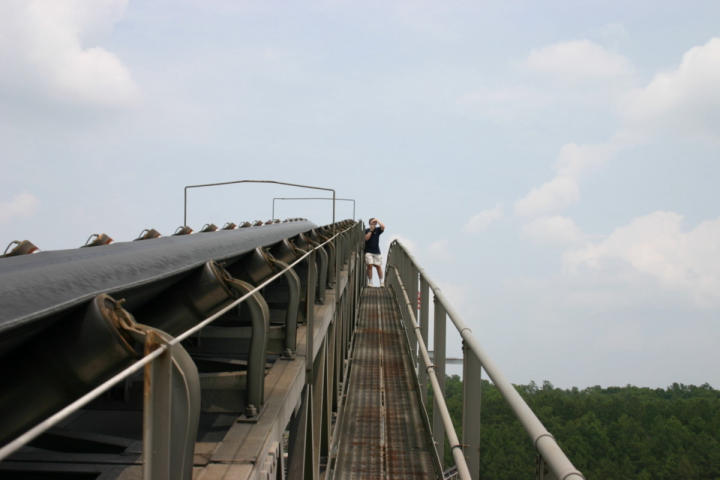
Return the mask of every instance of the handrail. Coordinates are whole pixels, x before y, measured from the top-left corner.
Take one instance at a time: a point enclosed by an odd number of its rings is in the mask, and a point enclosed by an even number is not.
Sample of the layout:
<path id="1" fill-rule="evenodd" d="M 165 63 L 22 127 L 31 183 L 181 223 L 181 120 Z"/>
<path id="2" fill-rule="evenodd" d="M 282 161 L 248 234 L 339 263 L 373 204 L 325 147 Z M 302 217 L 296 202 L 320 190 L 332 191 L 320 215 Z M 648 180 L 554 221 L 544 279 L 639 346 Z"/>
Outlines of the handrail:
<path id="1" fill-rule="evenodd" d="M 304 260 L 314 252 L 332 241 L 337 237 L 357 226 L 353 225 L 339 232 L 324 242 L 310 249 L 292 263 L 260 284 L 250 291 L 219 310 L 194 326 L 166 343 L 160 345 L 154 350 L 112 377 L 93 389 L 0 448 L 0 462 L 37 437 L 101 395 L 112 387 L 130 376 L 159 357 L 173 346 L 178 344 L 216 320 L 283 275 L 290 269 Z"/>
<path id="2" fill-rule="evenodd" d="M 416 316 L 413 308 L 413 304 L 408 297 L 407 292 L 403 283 L 400 275 L 396 267 L 393 265 L 389 267 L 395 273 L 395 279 L 398 283 L 404 298 L 404 302 L 409 314 L 409 318 L 412 323 L 412 328 L 415 334 L 427 374 L 430 380 L 437 406 L 437 410 L 441 415 L 449 445 L 458 470 L 458 475 L 461 480 L 471 480 L 471 475 L 465 458 L 462 451 L 462 445 L 459 441 L 441 388 L 436 375 L 435 366 L 430 359 L 427 348 L 421 333 L 421 329 L 416 320 Z"/>
<path id="3" fill-rule="evenodd" d="M 533 442 L 536 449 L 559 480 L 585 479 L 584 475 L 575 467 L 562 450 L 553 436 L 548 431 L 513 386 L 505 377 L 472 335 L 472 331 L 462 320 L 460 316 L 451 306 L 439 287 L 433 282 L 411 254 L 398 240 L 394 240 L 389 247 L 388 259 L 392 258 L 390 254 L 394 248 L 398 248 L 403 252 L 422 278 L 427 282 L 435 297 L 444 307 L 446 312 L 466 345 L 478 359 L 481 365 L 513 411 L 516 417 L 520 421 Z"/>
<path id="4" fill-rule="evenodd" d="M 272 216 L 271 218 L 274 222 L 275 218 L 275 204 L 276 200 L 334 200 L 330 197 L 274 197 L 272 204 Z M 353 204 L 353 214 L 352 219 L 355 220 L 356 207 L 356 203 L 355 199 L 347 198 L 335 198 L 335 201 L 351 201 Z"/>

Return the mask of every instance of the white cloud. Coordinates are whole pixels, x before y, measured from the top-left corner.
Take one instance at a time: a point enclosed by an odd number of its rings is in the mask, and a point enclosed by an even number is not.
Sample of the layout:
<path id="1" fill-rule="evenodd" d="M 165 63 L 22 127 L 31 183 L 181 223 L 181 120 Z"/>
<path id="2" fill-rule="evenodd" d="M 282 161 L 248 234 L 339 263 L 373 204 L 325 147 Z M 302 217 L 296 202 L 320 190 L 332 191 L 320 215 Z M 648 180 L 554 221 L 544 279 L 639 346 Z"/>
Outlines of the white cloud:
<path id="1" fill-rule="evenodd" d="M 542 185 L 533 189 L 515 203 L 515 214 L 526 216 L 545 215 L 558 212 L 577 202 L 581 196 L 578 181 L 584 174 L 597 169 L 610 160 L 622 149 L 634 143 L 631 139 L 624 135 L 617 134 L 606 143 L 581 145 L 573 143 L 566 144 L 561 147 L 555 165 L 556 177 Z"/>
<path id="2" fill-rule="evenodd" d="M 580 145 L 573 143 L 566 144 L 561 147 L 556 164 L 556 168 L 560 175 L 568 176 L 574 178 L 578 178 L 587 171 L 595 169 L 608 161 L 619 150 L 619 146 L 615 143 L 609 142 L 610 143 Z"/>
<path id="3" fill-rule="evenodd" d="M 31 194 L 25 193 L 14 196 L 10 201 L 4 202 L 0 202 L 0 224 L 8 223 L 9 222 L 16 218 L 28 217 L 35 213 L 39 204 L 39 200 Z"/>
<path id="4" fill-rule="evenodd" d="M 664 129 L 687 132 L 697 135 L 705 135 L 720 141 L 720 72 L 720 38 L 713 38 L 704 45 L 694 47 L 685 53 L 679 66 L 674 70 L 656 75 L 649 85 L 630 94 L 624 109 L 624 113 L 631 128 L 651 132 Z"/>
<path id="5" fill-rule="evenodd" d="M 16 1 L 0 2 L 0 92 L 4 91 L 11 96 L 21 95 L 59 102 L 95 106 L 121 106 L 134 102 L 138 96 L 138 89 L 126 67 L 115 54 L 91 43 L 110 30 L 111 26 L 122 16 L 128 0 L 106 0 L 89 2 L 78 0 L 50 0 Z"/>
<path id="6" fill-rule="evenodd" d="M 533 240 L 539 243 L 549 245 L 566 246 L 578 243 L 585 237 L 572 219 L 560 216 L 550 216 L 537 218 L 524 226 L 522 230 L 524 234 Z"/>
<path id="7" fill-rule="evenodd" d="M 654 278 L 666 287 L 686 294 L 700 305 L 720 304 L 720 218 L 703 222 L 691 230 L 683 231 L 682 224 L 683 216 L 673 212 L 658 211 L 635 219 L 627 225 L 616 229 L 603 241 L 570 251 L 565 256 L 565 263 L 568 271 L 577 273 L 583 269 L 601 271 L 619 277 L 626 275 L 628 267 L 634 272 Z"/>
<path id="8" fill-rule="evenodd" d="M 623 56 L 609 51 L 599 45 L 588 40 L 578 40 L 554 44 L 538 49 L 532 50 L 526 61 L 527 67 L 534 71 L 549 75 L 569 83 L 592 79 L 599 79 L 606 80 L 629 75 L 633 71 L 630 62 Z"/>
<path id="9" fill-rule="evenodd" d="M 497 205 L 493 208 L 484 210 L 472 216 L 463 227 L 463 231 L 470 233 L 479 233 L 485 230 L 493 223 L 503 217 L 503 209 L 501 205 Z"/>
<path id="10" fill-rule="evenodd" d="M 451 254 L 448 240 L 443 239 L 432 242 L 428 245 L 427 250 L 428 255 L 430 259 L 442 261 L 446 261 L 452 259 L 452 254 Z"/>
<path id="11" fill-rule="evenodd" d="M 515 203 L 515 212 L 519 215 L 528 216 L 551 213 L 562 209 L 577 202 L 579 198 L 579 188 L 577 183 L 573 178 L 566 176 L 558 176 L 538 187 L 534 188 L 527 194 Z"/>
<path id="12" fill-rule="evenodd" d="M 556 177 L 542 185 L 533 189 L 515 203 L 516 214 L 528 216 L 555 213 L 580 200 L 578 180 L 586 173 L 597 168 L 610 160 L 623 148 L 646 140 L 646 135 L 667 132 L 681 132 L 720 141 L 720 78 L 720 38 L 714 38 L 704 45 L 694 47 L 684 54 L 681 64 L 675 70 L 659 74 L 645 87 L 628 94 L 622 110 L 626 124 L 606 143 L 580 145 L 570 142 L 561 148 L 555 165 Z M 593 68 L 598 67 L 613 77 L 632 71 L 624 58 L 610 53 L 588 41 L 560 43 L 533 51 L 528 60 L 528 65 L 537 70 L 577 78 L 579 72 L 586 76 L 601 75 Z M 587 67 L 587 63 L 595 65 L 591 68 Z"/>

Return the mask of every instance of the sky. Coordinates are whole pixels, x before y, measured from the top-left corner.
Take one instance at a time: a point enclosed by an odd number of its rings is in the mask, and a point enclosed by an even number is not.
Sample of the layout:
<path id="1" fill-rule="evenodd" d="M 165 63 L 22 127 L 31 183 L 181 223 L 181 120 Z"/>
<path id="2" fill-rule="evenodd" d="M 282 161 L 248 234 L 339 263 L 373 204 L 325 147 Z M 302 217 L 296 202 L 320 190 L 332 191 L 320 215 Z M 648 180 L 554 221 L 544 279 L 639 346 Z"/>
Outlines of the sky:
<path id="1" fill-rule="evenodd" d="M 720 8 L 718 1 L 364 1 L 324 0 L 301 2 L 201 0 L 5 0 L 0 11 L 0 244 L 28 238 L 44 251 L 79 247 L 91 233 L 105 232 L 118 241 L 129 241 L 146 227 L 170 235 L 183 221 L 183 185 L 243 179 L 268 179 L 335 188 L 339 197 L 355 199 L 358 218 L 379 217 L 386 225 L 382 247 L 399 238 L 451 300 L 485 350 L 513 383 L 548 380 L 558 387 L 629 384 L 662 388 L 673 383 L 720 385 L 720 209 L 717 192 L 720 175 Z M 318 196 L 316 191 L 264 185 L 238 185 L 190 191 L 188 213 L 189 226 L 271 218 L 273 197 Z M 305 217 L 320 225 L 332 221 L 330 205 L 324 201 L 282 201 L 276 204 L 277 217 Z M 351 218 L 352 203 L 340 202 L 336 218 Z M 450 336 L 448 354 L 460 355 L 458 336 Z"/>

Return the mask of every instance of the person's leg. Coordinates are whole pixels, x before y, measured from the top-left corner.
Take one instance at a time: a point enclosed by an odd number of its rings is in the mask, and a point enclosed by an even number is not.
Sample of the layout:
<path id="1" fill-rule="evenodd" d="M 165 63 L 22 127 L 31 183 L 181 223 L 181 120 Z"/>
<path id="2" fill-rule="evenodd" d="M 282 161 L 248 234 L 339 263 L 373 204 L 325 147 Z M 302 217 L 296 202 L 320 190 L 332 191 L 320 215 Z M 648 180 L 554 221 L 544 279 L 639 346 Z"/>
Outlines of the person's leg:
<path id="1" fill-rule="evenodd" d="M 365 260 L 367 271 L 367 276 L 366 285 L 368 286 L 371 284 L 372 280 L 372 269 L 373 259 L 372 254 L 366 252 L 365 255 Z"/>
<path id="2" fill-rule="evenodd" d="M 375 269 L 376 268 L 379 280 L 381 286 L 383 286 L 383 275 L 382 266 L 380 265 L 375 265 Z"/>

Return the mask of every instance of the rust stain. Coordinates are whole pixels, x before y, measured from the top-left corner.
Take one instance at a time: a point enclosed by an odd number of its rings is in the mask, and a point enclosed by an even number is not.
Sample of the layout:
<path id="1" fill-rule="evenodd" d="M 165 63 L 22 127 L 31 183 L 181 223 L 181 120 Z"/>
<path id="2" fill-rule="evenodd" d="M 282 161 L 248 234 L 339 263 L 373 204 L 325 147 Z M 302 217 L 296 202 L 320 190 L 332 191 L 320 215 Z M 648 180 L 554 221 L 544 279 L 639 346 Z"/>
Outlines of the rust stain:
<path id="1" fill-rule="evenodd" d="M 433 461 L 433 447 L 426 437 L 413 380 L 412 366 L 406 352 L 399 313 L 388 291 L 384 289 L 366 289 L 362 300 L 350 382 L 350 389 L 345 413 L 350 421 L 345 423 L 341 436 L 348 439 L 341 444 L 335 476 L 340 479 L 403 479 L 436 478 L 436 473 Z"/>

